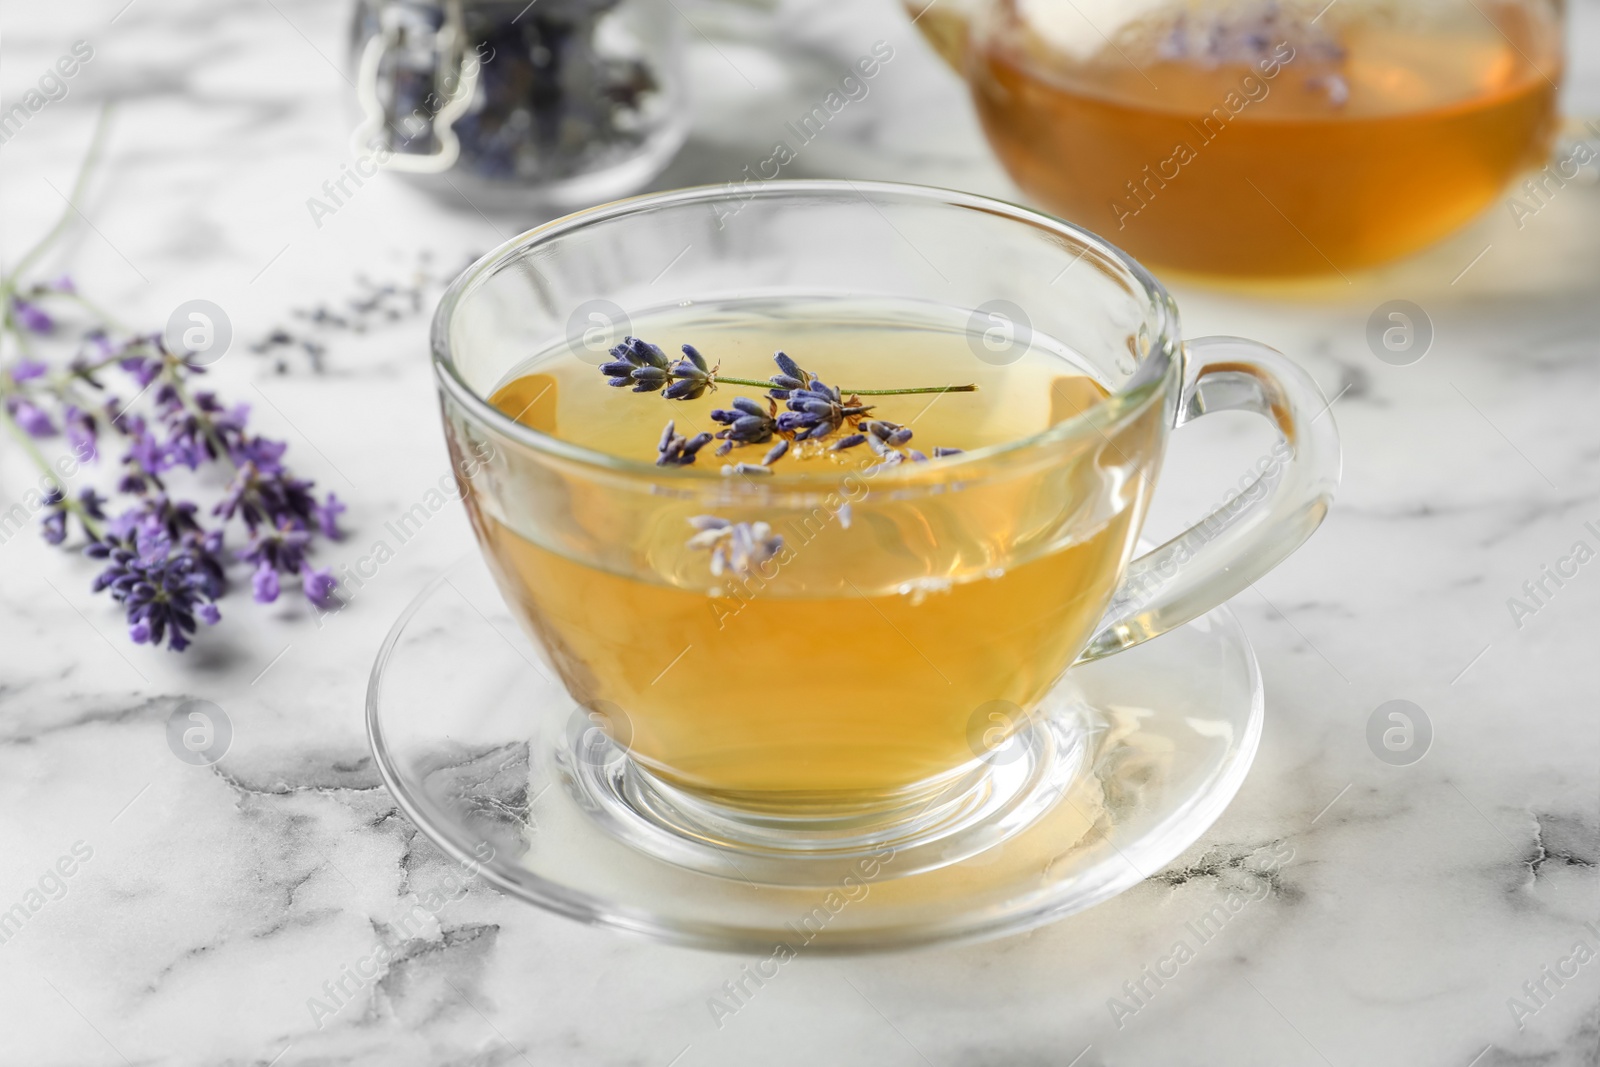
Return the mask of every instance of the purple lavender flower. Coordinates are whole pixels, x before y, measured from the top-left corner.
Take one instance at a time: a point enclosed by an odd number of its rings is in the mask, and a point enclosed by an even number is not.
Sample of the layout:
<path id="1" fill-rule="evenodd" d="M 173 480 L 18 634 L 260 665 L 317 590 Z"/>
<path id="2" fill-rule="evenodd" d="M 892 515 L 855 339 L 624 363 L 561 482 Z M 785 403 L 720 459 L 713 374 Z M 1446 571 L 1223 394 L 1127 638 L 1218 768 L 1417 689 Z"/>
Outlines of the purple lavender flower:
<path id="1" fill-rule="evenodd" d="M 251 444 L 243 435 L 243 421 L 248 409 L 227 412 L 217 401 L 213 393 L 202 391 L 194 394 L 194 410 L 188 409 L 172 383 L 162 383 L 155 392 L 154 400 L 168 434 L 164 447 L 170 461 L 196 471 L 201 464 L 218 458 L 224 448 L 232 453 L 243 450 Z M 277 445 L 275 453 L 268 451 L 273 465 L 285 446 Z"/>
<path id="2" fill-rule="evenodd" d="M 132 354 L 119 361 L 118 366 L 133 377 L 141 390 L 149 386 L 161 372 L 164 364 L 158 359 L 139 354 Z"/>
<path id="3" fill-rule="evenodd" d="M 68 511 L 63 493 L 58 489 L 53 489 L 43 499 L 42 504 L 48 509 L 46 514 L 41 520 L 41 534 L 45 541 L 52 545 L 60 545 L 66 540 Z"/>
<path id="4" fill-rule="evenodd" d="M 173 552 L 173 542 L 164 536 L 151 536 L 141 533 L 125 540 L 109 539 L 91 542 L 84 550 L 87 556 L 108 561 L 108 567 L 93 581 L 93 592 L 107 589 L 114 600 L 124 606 L 131 639 L 138 643 L 160 644 L 164 637 L 170 650 L 181 651 L 187 647 L 196 628 L 196 612 L 208 599 L 204 576 L 198 572 L 196 560 L 186 551 Z M 216 612 L 206 612 L 205 617 L 213 617 Z"/>
<path id="5" fill-rule="evenodd" d="M 47 365 L 39 361 L 23 358 L 14 363 L 10 369 L 10 375 L 14 382 L 20 383 L 29 380 L 38 378 L 47 373 L 48 369 Z"/>
<path id="6" fill-rule="evenodd" d="M 338 499 L 336 495 L 330 492 L 327 496 L 324 503 L 313 508 L 318 527 L 323 535 L 332 540 L 340 540 L 344 534 L 337 524 L 337 516 L 347 510 L 346 505 Z"/>
<path id="7" fill-rule="evenodd" d="M 777 416 L 777 429 L 786 433 L 794 433 L 796 440 L 817 440 L 835 431 L 848 420 L 860 417 L 870 411 L 871 407 L 845 404 L 839 389 L 827 385 L 813 377 L 804 389 L 778 390 L 773 392 L 785 392 L 788 410 Z"/>
<path id="8" fill-rule="evenodd" d="M 260 567 L 266 566 L 277 572 L 292 574 L 299 573 L 305 563 L 304 557 L 313 536 L 304 528 L 286 521 L 272 530 L 254 535 L 248 547 L 235 552 L 238 559 Z"/>
<path id="9" fill-rule="evenodd" d="M 780 373 L 769 378 L 775 387 L 768 395 L 775 399 L 787 399 L 790 391 L 804 388 L 807 382 L 811 380 L 811 376 L 797 365 L 793 359 L 780 350 L 773 356 L 780 369 Z"/>
<path id="10" fill-rule="evenodd" d="M 48 513 L 41 519 L 41 533 L 47 543 L 58 546 L 65 541 L 68 533 L 68 519 L 71 509 L 67 504 L 64 492 L 58 485 L 47 493 L 42 502 Z M 105 500 L 92 487 L 81 490 L 78 496 L 78 503 L 92 520 L 105 520 L 105 515 L 102 509 Z M 92 535 L 85 525 L 85 534 L 92 539 Z"/>
<path id="11" fill-rule="evenodd" d="M 58 431 L 49 414 L 30 400 L 20 396 L 13 394 L 6 398 L 6 407 L 11 417 L 22 430 L 32 437 L 43 438 L 52 436 Z"/>
<path id="12" fill-rule="evenodd" d="M 14 296 L 12 300 L 13 319 L 25 330 L 38 334 L 47 334 L 53 332 L 55 324 L 50 315 L 39 306 L 20 297 Z"/>
<path id="13" fill-rule="evenodd" d="M 252 574 L 252 591 L 254 600 L 259 603 L 271 603 L 277 600 L 280 590 L 278 574 L 269 563 L 262 562 Z"/>
<path id="14" fill-rule="evenodd" d="M 631 373 L 631 379 L 633 383 L 633 392 L 652 392 L 662 389 L 671 378 L 671 370 L 650 366 L 635 368 Z"/>
<path id="15" fill-rule="evenodd" d="M 331 605 L 337 582 L 328 568 L 314 569 L 307 563 L 302 566 L 301 575 L 303 592 L 310 601 L 319 607 L 326 608 Z"/>
<path id="16" fill-rule="evenodd" d="M 746 444 L 767 443 L 778 429 L 781 416 L 775 419 L 766 406 L 757 401 L 746 397 L 738 397 L 733 400 L 731 409 L 715 409 L 710 412 L 711 419 L 726 427 L 717 433 L 715 437 L 731 443 Z"/>
<path id="17" fill-rule="evenodd" d="M 129 440 L 123 460 L 124 464 L 134 468 L 134 472 L 125 480 L 124 492 L 140 492 L 144 476 L 158 474 L 174 465 L 168 449 L 157 435 L 151 431 L 143 418 L 135 415 L 123 415 L 119 417 L 121 428 Z"/>
<path id="18" fill-rule="evenodd" d="M 677 380 L 667 387 L 663 394 L 665 398 L 673 400 L 691 400 L 699 398 L 712 384 L 712 373 L 705 359 L 692 345 L 684 344 L 682 350 L 686 358 L 672 365 L 670 372 Z"/>
<path id="19" fill-rule="evenodd" d="M 159 492 L 146 499 L 142 506 L 129 513 L 138 527 L 150 531 L 152 535 L 163 535 L 175 541 L 181 540 L 187 534 L 203 535 L 204 531 L 197 517 L 198 505 L 192 502 L 175 500 L 164 492 Z"/>
<path id="20" fill-rule="evenodd" d="M 68 444 L 73 453 L 85 462 L 98 459 L 97 443 L 98 429 L 97 420 L 93 414 L 85 411 L 72 404 L 67 404 L 63 413 L 63 426 Z"/>
<path id="21" fill-rule="evenodd" d="M 273 472 L 260 470 L 251 462 L 245 462 L 240 468 L 223 499 L 215 506 L 214 513 L 227 520 L 239 514 L 252 532 L 264 524 L 276 526 L 291 521 L 303 527 L 317 523 L 316 500 L 310 493 L 313 483 L 293 477 L 283 470 Z"/>
<path id="22" fill-rule="evenodd" d="M 620 344 L 611 349 L 613 360 L 600 366 L 601 372 L 607 376 L 609 384 L 615 387 L 633 386 L 634 392 L 648 392 L 663 388 L 672 376 L 668 359 L 660 348 L 630 335 Z"/>
<path id="23" fill-rule="evenodd" d="M 283 469 L 281 460 L 287 449 L 286 443 L 260 437 L 253 437 L 238 443 L 230 450 L 234 461 L 239 464 L 250 464 L 259 472 L 271 475 L 279 474 Z"/>

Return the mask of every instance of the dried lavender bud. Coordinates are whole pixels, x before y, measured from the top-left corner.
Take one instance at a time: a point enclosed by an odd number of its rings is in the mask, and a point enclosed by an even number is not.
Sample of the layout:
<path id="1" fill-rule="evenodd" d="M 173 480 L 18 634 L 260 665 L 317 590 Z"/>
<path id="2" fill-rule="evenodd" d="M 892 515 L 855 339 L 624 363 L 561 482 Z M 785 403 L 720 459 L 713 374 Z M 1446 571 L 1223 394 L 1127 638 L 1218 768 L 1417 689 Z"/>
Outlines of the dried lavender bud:
<path id="1" fill-rule="evenodd" d="M 882 457 L 880 462 L 864 469 L 861 473 L 865 476 L 870 477 L 880 472 L 902 464 L 905 460 L 904 456 L 896 451 L 892 451 Z"/>
<path id="2" fill-rule="evenodd" d="M 663 351 L 658 347 L 635 337 L 629 336 L 620 344 L 611 349 L 611 355 L 628 362 L 634 367 L 653 367 L 663 370 L 668 368 L 669 362 Z"/>
<path id="3" fill-rule="evenodd" d="M 795 383 L 785 387 L 789 388 L 800 388 L 806 382 L 810 380 L 810 375 L 799 367 L 796 362 L 784 352 L 780 351 L 774 354 L 774 359 L 784 377 Z"/>
<path id="4" fill-rule="evenodd" d="M 958 448 L 936 447 L 932 451 L 933 458 L 940 458 L 963 454 L 965 450 Z"/>
<path id="5" fill-rule="evenodd" d="M 709 417 L 728 428 L 717 433 L 717 437 L 731 443 L 752 444 L 767 443 L 778 428 L 779 422 L 757 401 L 744 397 L 734 399 L 732 409 L 714 409 Z"/>
<path id="6" fill-rule="evenodd" d="M 712 553 L 710 568 L 713 575 L 719 576 L 729 570 L 744 575 L 776 556 L 783 549 L 783 540 L 764 522 L 734 524 L 713 516 L 701 516 L 688 520 L 699 531 L 687 541 L 688 548 L 709 549 Z"/>
<path id="7" fill-rule="evenodd" d="M 658 444 L 658 457 L 656 462 L 658 466 L 686 466 L 694 463 L 699 450 L 713 439 L 711 434 L 703 432 L 692 438 L 686 438 L 676 433 L 675 421 L 669 421 L 664 429 Z"/>
<path id="8" fill-rule="evenodd" d="M 867 439 L 866 435 L 858 433 L 842 438 L 831 446 L 831 451 L 841 451 L 858 446 L 864 443 Z"/>
<path id="9" fill-rule="evenodd" d="M 788 450 L 790 446 L 787 440 L 781 439 L 766 453 L 761 462 L 763 466 L 769 466 L 783 456 Z"/>
<path id="10" fill-rule="evenodd" d="M 777 417 L 777 430 L 786 433 L 793 433 L 799 440 L 817 440 L 835 431 L 848 419 L 857 418 L 869 411 L 870 407 L 844 404 L 840 390 L 826 385 L 817 379 L 811 379 L 806 389 L 790 391 L 787 401 L 788 410 Z"/>
<path id="11" fill-rule="evenodd" d="M 678 379 L 662 393 L 667 399 L 680 400 L 691 400 L 699 398 L 713 383 L 712 375 L 703 356 L 691 345 L 686 344 L 681 347 L 687 358 L 672 365 L 670 369 L 672 376 Z"/>
<path id="12" fill-rule="evenodd" d="M 909 449 L 906 454 L 910 460 L 917 462 L 927 462 L 928 456 L 916 449 Z"/>
<path id="13" fill-rule="evenodd" d="M 863 423 L 862 428 L 884 442 L 898 447 L 908 442 L 914 436 L 909 428 L 886 420 L 874 419 Z"/>
<path id="14" fill-rule="evenodd" d="M 723 465 L 722 472 L 723 476 L 746 475 L 769 475 L 773 472 L 768 467 L 744 463 L 732 465 Z"/>
<path id="15" fill-rule="evenodd" d="M 660 389 L 671 377 L 667 369 L 651 366 L 635 367 L 631 374 L 635 392 L 651 392 Z"/>

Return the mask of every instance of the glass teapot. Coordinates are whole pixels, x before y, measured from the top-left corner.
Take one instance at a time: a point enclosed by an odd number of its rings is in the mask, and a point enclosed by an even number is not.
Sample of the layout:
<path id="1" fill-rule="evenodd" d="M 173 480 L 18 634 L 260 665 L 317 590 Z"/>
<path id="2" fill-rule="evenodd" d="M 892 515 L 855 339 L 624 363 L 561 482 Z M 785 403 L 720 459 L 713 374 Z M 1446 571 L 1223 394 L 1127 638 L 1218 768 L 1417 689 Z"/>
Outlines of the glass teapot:
<path id="1" fill-rule="evenodd" d="M 936 0 L 904 0 L 916 24 L 969 85 L 983 126 L 1002 163 L 1026 193 L 1050 209 L 1103 235 L 1152 265 L 1216 275 L 1269 276 L 1339 273 L 1395 259 L 1442 238 L 1483 211 L 1523 169 L 1546 164 L 1557 130 L 1564 4 L 1558 0 Z M 1581 145 L 1578 158 L 1549 161 L 1569 181 L 1596 153 Z"/>

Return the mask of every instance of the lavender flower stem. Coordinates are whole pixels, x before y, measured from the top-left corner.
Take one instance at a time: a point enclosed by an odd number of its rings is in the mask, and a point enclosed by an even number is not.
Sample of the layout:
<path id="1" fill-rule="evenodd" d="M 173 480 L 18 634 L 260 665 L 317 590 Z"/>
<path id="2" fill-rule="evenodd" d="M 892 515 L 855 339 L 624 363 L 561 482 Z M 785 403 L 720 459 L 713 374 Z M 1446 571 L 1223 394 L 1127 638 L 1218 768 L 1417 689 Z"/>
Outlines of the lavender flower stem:
<path id="1" fill-rule="evenodd" d="M 928 394 L 955 392 L 975 392 L 979 388 L 974 384 L 911 388 L 899 389 L 840 389 L 845 396 L 874 396 Z"/>
<path id="2" fill-rule="evenodd" d="M 9 332 L 16 342 L 18 348 L 24 358 L 34 359 L 34 349 L 26 331 L 16 322 L 10 299 L 0 295 L 0 299 L 6 299 L 3 315 L 0 319 L 0 335 Z"/>
<path id="3" fill-rule="evenodd" d="M 87 153 L 76 177 L 66 207 L 52 229 L 24 254 L 11 271 L 0 280 L 0 301 L 6 308 L 9 322 L 11 299 L 16 290 L 17 280 L 23 277 L 66 229 L 77 214 L 77 205 L 84 193 L 89 179 L 99 160 L 109 127 L 111 107 L 107 105 L 101 109 Z"/>
<path id="4" fill-rule="evenodd" d="M 897 389 L 856 389 L 840 386 L 840 392 L 845 395 L 877 396 L 923 394 L 954 392 L 975 392 L 978 387 L 974 384 L 924 387 Z M 711 381 L 720 384 L 740 385 L 763 389 L 769 389 L 773 387 L 771 380 L 756 380 L 720 375 L 710 375 Z"/>
<path id="5" fill-rule="evenodd" d="M 129 327 L 94 302 L 78 293 L 53 293 L 49 294 L 77 303 L 100 323 L 120 333 L 127 334 L 133 332 Z M 95 367 L 105 366 L 126 358 L 126 353 L 95 365 Z"/>
<path id="6" fill-rule="evenodd" d="M 120 351 L 115 355 L 89 363 L 71 366 L 53 376 L 58 383 L 65 384 L 77 379 L 86 379 L 91 375 L 127 360 L 130 356 L 138 354 L 147 347 L 141 343 Z"/>

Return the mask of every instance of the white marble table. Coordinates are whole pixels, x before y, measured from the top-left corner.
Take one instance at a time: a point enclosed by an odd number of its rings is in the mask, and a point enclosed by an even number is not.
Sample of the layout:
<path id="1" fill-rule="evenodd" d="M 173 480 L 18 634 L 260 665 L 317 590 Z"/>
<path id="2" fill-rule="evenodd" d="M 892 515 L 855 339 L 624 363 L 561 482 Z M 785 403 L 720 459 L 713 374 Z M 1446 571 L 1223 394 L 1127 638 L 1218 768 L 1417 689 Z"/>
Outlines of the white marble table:
<path id="1" fill-rule="evenodd" d="M 390 622 L 424 583 L 470 547 L 463 516 L 441 511 L 336 616 L 234 603 L 229 622 L 183 658 L 126 644 L 112 608 L 87 593 L 90 567 L 23 535 L 0 545 L 0 910 L 20 900 L 63 855 L 93 853 L 0 947 L 0 1065 L 177 1064 L 869 1064 L 1559 1067 L 1600 1062 L 1600 962 L 1567 963 L 1578 941 L 1599 948 L 1600 780 L 1600 562 L 1586 565 L 1519 628 L 1506 602 L 1581 539 L 1600 546 L 1600 188 L 1571 186 L 1519 231 L 1501 209 L 1445 246 L 1373 277 L 1262 299 L 1177 286 L 1189 333 L 1250 334 L 1297 356 L 1336 400 L 1347 462 L 1339 507 L 1311 544 L 1235 604 L 1260 655 L 1269 699 L 1265 741 L 1245 788 L 1214 828 L 1172 868 L 1107 904 L 1034 933 L 974 947 L 794 964 L 720 1028 L 706 1005 L 744 960 L 653 945 L 542 913 L 479 883 L 407 938 L 394 921 L 451 876 L 450 865 L 395 808 L 369 761 L 360 718 L 367 668 Z M 40 110 L 0 151 L 4 254 L 11 259 L 54 217 L 101 101 L 120 105 L 106 169 L 66 250 L 82 284 L 134 322 L 158 324 L 179 301 L 204 296 L 228 309 L 241 342 L 291 323 L 290 309 L 357 296 L 356 275 L 409 282 L 425 250 L 437 276 L 535 219 L 491 218 L 385 179 L 315 226 L 304 203 L 348 156 L 343 3 L 293 0 L 207 5 L 168 0 L 7 3 L 0 84 L 8 103 L 77 38 L 96 49 L 64 100 Z M 791 173 L 904 179 L 1009 194 L 1009 184 L 986 154 L 964 94 L 888 4 L 812 3 L 720 21 L 695 6 L 717 46 L 691 33 L 700 109 L 692 139 L 661 185 L 728 180 L 769 153 L 773 127 L 808 108 L 843 65 L 883 38 L 897 53 L 870 95 L 804 151 Z M 284 375 L 240 345 L 216 368 L 221 383 L 291 443 L 302 467 L 351 503 L 352 538 L 323 557 L 351 563 L 447 471 L 423 349 L 427 308 L 361 334 L 328 329 L 325 374 L 294 358 Z M 1247 426 L 1199 427 L 1163 482 L 1157 533 L 1197 516 L 1256 454 Z M 1119 1026 L 1107 1003 L 1231 888 L 1259 898 Z M 1364 340 L 1368 314 L 1396 297 L 1421 304 L 1438 334 L 1428 358 L 1405 368 L 1378 362 Z M 167 715 L 191 696 L 223 707 L 235 732 L 229 756 L 211 768 L 180 763 L 164 741 Z M 1432 750 L 1412 766 L 1387 766 L 1367 746 L 1367 717 L 1389 699 L 1413 700 L 1432 721 Z M 308 1002 L 381 943 L 394 956 L 330 1018 L 315 1018 Z M 1600 4 L 1574 4 L 1574 55 L 1600 46 Z M 763 20 L 780 20 L 787 60 L 733 38 Z M 1570 104 L 1600 113 L 1600 72 L 1579 62 Z M 0 506 L 21 494 L 30 476 L 8 448 L 0 461 Z M 1266 883 L 1245 868 L 1252 855 L 1287 846 L 1294 858 Z"/>

